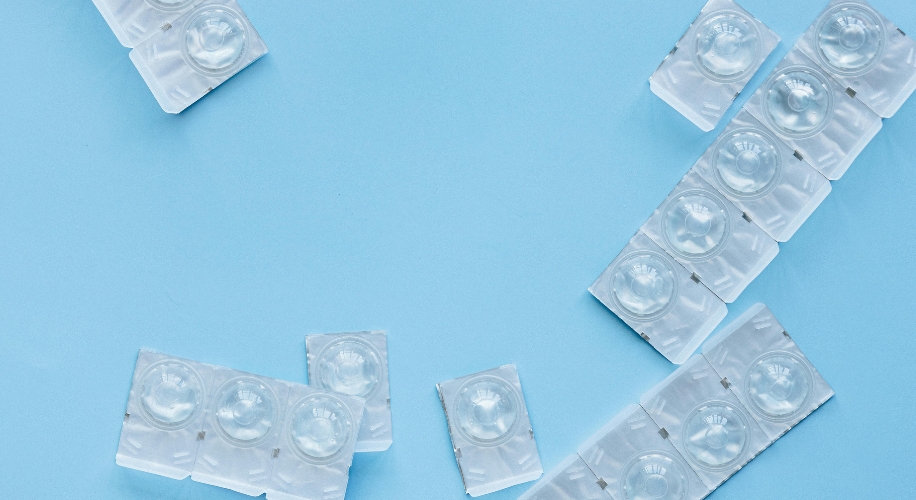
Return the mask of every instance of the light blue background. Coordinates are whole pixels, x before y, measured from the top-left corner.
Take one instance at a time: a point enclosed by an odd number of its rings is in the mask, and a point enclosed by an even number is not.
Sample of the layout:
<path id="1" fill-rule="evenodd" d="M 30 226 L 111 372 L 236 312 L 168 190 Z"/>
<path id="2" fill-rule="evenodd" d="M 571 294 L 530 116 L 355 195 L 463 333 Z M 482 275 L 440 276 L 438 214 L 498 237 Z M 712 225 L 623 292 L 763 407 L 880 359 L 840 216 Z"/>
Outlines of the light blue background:
<path id="1" fill-rule="evenodd" d="M 545 471 L 556 465 L 600 426 L 674 369 L 585 290 L 718 134 L 701 132 L 648 91 L 647 79 L 703 5 L 703 0 L 661 2 L 241 0 L 271 53 L 177 117 L 164 114 L 90 0 L 3 1 L 0 137 L 0 443 L 0 497 L 38 499 L 244 499 L 243 495 L 188 481 L 179 482 L 115 466 L 114 458 L 136 354 L 141 346 L 292 381 L 305 381 L 305 333 L 385 328 L 389 335 L 395 443 L 387 453 L 356 456 L 347 499 L 465 499 L 434 383 L 506 363 L 517 363 Z M 714 499 L 913 498 L 914 342 L 916 98 L 910 100 L 860 156 L 824 203 L 733 306 L 726 323 L 755 302 L 767 302 L 838 395 L 715 492 Z M 755 88 L 824 6 L 824 1 L 744 0 L 742 4 L 784 38 L 749 87 Z M 916 32 L 916 11 L 909 0 L 875 0 L 875 6 L 907 31 Z M 515 499 L 529 484 L 490 495 L 493 500 Z"/>

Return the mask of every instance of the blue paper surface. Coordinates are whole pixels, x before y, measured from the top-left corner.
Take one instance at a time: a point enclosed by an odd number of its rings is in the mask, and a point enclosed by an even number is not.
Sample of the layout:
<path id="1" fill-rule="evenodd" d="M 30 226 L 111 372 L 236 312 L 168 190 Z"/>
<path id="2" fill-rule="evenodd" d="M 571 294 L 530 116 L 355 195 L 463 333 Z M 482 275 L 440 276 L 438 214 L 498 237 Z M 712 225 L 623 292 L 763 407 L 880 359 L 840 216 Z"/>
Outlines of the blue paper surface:
<path id="1" fill-rule="evenodd" d="M 192 482 L 175 481 L 115 466 L 114 458 L 136 354 L 141 347 L 293 381 L 306 381 L 304 338 L 306 333 L 388 329 L 394 443 L 388 452 L 356 456 L 347 500 L 465 499 L 436 391 L 437 382 L 507 363 L 517 364 L 545 470 L 561 462 L 585 439 L 675 368 L 586 292 L 587 288 L 738 110 L 734 106 L 716 131 L 704 134 L 649 91 L 647 79 L 701 9 L 704 0 L 651 2 L 363 1 L 241 0 L 271 53 L 178 116 L 165 115 L 90 0 L 39 0 L 3 3 L 0 127 L 0 372 L 5 400 L 0 409 L 0 497 L 35 499 L 244 499 L 241 494 Z M 766 302 L 836 392 L 835 397 L 723 485 L 709 498 L 915 498 L 913 439 L 916 265 L 916 99 L 911 99 L 885 127 L 771 264 L 731 307 L 726 323 L 757 302 Z M 738 100 L 740 106 L 824 7 L 823 1 L 743 0 L 742 4 L 784 39 Z M 916 33 L 916 11 L 909 0 L 875 0 L 872 4 L 906 31 Z M 488 495 L 493 500 L 516 499 L 530 484 Z"/>

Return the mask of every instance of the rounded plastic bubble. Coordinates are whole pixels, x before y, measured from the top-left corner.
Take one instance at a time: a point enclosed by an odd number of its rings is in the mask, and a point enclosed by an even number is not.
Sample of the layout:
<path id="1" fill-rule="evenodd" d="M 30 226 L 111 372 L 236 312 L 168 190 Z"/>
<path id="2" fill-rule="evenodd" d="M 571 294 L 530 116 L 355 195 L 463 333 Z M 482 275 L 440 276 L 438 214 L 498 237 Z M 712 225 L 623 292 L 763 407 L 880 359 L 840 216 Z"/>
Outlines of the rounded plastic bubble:
<path id="1" fill-rule="evenodd" d="M 777 352 L 763 355 L 749 367 L 745 380 L 745 390 L 752 409 L 770 420 L 785 420 L 793 418 L 805 407 L 812 390 L 812 376 L 805 362 L 795 355 L 787 352 Z"/>
<path id="2" fill-rule="evenodd" d="M 180 10 L 193 4 L 196 0 L 146 0 L 148 4 L 157 9 L 165 11 L 173 11 Z"/>
<path id="3" fill-rule="evenodd" d="M 331 391 L 365 398 L 372 394 L 379 385 L 382 374 L 382 364 L 377 350 L 365 341 L 356 337 L 348 337 L 331 343 L 322 350 L 318 357 L 318 365 L 317 382 L 320 387 Z"/>
<path id="4" fill-rule="evenodd" d="M 872 68 L 880 58 L 885 44 L 885 35 L 883 25 L 879 21 L 878 15 L 865 5 L 857 4 L 844 4 L 836 7 L 822 15 L 818 23 L 816 43 L 818 56 L 828 69 L 840 74 L 847 75 L 862 74 Z"/>
<path id="5" fill-rule="evenodd" d="M 272 390 L 260 380 L 252 377 L 239 377 L 224 384 L 217 394 L 216 401 L 216 421 L 221 432 L 227 439 L 235 444 L 243 446 L 254 446 L 269 433 L 276 418 L 276 408 L 275 397 Z"/>
<path id="6" fill-rule="evenodd" d="M 759 38 L 752 20 L 737 12 L 716 13 L 701 24 L 696 33 L 696 59 L 704 73 L 716 80 L 725 81 L 739 79 L 751 69 L 757 57 Z"/>
<path id="7" fill-rule="evenodd" d="M 821 130 L 828 122 L 833 110 L 833 94 L 830 89 L 827 76 L 812 67 L 804 66 L 793 66 L 773 75 L 767 84 L 766 93 L 766 106 L 767 118 L 776 129 L 788 135 L 797 136 L 809 136 Z"/>
<path id="8" fill-rule="evenodd" d="M 615 300 L 626 312 L 641 320 L 651 319 L 663 315 L 673 305 L 677 290 L 677 279 L 673 268 L 668 260 L 655 252 L 642 251 L 629 254 L 622 259 L 615 269 L 612 292 Z"/>
<path id="9" fill-rule="evenodd" d="M 663 234 L 668 245 L 678 256 L 691 260 L 701 260 L 711 257 L 721 251 L 729 235 L 730 224 L 729 215 L 723 203 L 717 196 L 705 190 L 692 190 L 681 193 L 666 206 L 663 215 Z"/>
<path id="10" fill-rule="evenodd" d="M 468 381 L 458 390 L 456 419 L 460 430 L 471 441 L 483 446 L 495 446 L 511 438 L 515 426 L 519 419 L 520 405 L 520 398 L 515 388 L 503 379 L 491 376 L 481 376 Z"/>
<path id="11" fill-rule="evenodd" d="M 140 389 L 140 405 L 145 415 L 154 426 L 170 429 L 178 429 L 191 422 L 201 409 L 203 394 L 200 376 L 189 365 L 176 360 L 168 360 L 151 365 L 141 377 L 142 385 Z"/>
<path id="12" fill-rule="evenodd" d="M 186 26 L 186 36 L 185 53 L 189 62 L 197 69 L 205 74 L 220 75 L 234 70 L 247 50 L 248 40 L 247 24 L 237 12 L 226 7 L 208 5 L 191 16 Z"/>
<path id="13" fill-rule="evenodd" d="M 308 397 L 299 403 L 293 411 L 289 432 L 289 436 L 296 452 L 308 460 L 315 462 L 329 462 L 335 459 L 349 441 L 352 433 L 352 415 L 348 408 L 338 399 L 326 394 L 321 394 Z"/>
<path id="14" fill-rule="evenodd" d="M 647 454 L 636 457 L 626 466 L 622 483 L 623 497 L 628 500 L 681 500 L 687 497 L 688 491 L 688 477 L 680 463 L 667 454 L 660 452 L 652 452 Z"/>
<path id="15" fill-rule="evenodd" d="M 730 403 L 713 401 L 703 404 L 692 412 L 685 422 L 684 441 L 687 453 L 699 466 L 710 469 L 724 469 L 734 465 L 742 458 L 748 442 L 748 424 L 742 413 Z"/>
<path id="16" fill-rule="evenodd" d="M 743 129 L 734 131 L 723 137 L 715 148 L 714 173 L 719 185 L 725 193 L 737 198 L 751 199 L 763 196 L 771 191 L 778 183 L 782 165 L 776 140 L 767 133 L 757 129 Z"/>

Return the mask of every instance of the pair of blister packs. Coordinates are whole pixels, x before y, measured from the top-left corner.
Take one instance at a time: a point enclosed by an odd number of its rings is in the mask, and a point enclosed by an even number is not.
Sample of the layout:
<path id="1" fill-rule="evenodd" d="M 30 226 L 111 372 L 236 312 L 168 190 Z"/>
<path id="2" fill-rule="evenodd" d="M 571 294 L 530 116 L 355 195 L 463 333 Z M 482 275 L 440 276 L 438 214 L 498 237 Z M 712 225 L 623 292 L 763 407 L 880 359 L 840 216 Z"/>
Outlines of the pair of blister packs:
<path id="1" fill-rule="evenodd" d="M 710 0 L 676 45 L 650 78 L 650 90 L 704 131 L 709 131 L 713 129 L 768 56 L 780 42 L 780 37 L 732 0 Z"/>
<path id="2" fill-rule="evenodd" d="M 653 499 L 676 500 L 701 500 L 833 395 L 833 391 L 798 348 L 766 306 L 758 303 L 704 345 L 704 349 L 641 398 L 640 405 L 630 405 L 578 448 L 578 456 L 566 459 L 520 498 L 526 500 L 573 500 L 584 499 L 638 500 Z"/>
<path id="3" fill-rule="evenodd" d="M 195 481 L 231 489 L 252 496 L 263 494 L 273 500 L 344 499 L 357 435 L 365 404 L 364 399 L 174 357 L 142 349 L 138 357 L 119 443 L 116 461 L 119 465 L 176 479 L 182 479 L 190 475 Z"/>
<path id="4" fill-rule="evenodd" d="M 375 452 L 387 450 L 392 443 L 392 429 L 387 351 L 387 337 L 385 331 L 366 331 L 362 332 L 307 335 L 306 340 L 306 350 L 310 385 L 321 389 L 365 399 L 365 409 L 355 446 L 355 452 Z"/>
<path id="5" fill-rule="evenodd" d="M 267 48 L 236 0 L 93 0 L 121 43 L 131 49 L 129 56 L 163 110 L 169 113 L 179 113 L 250 64 L 267 53 Z"/>
<path id="6" fill-rule="evenodd" d="M 543 472 L 533 432 L 516 367 L 512 364 L 439 383 L 437 389 L 446 418 L 453 449 L 466 492 L 471 496 L 475 497 L 537 479 Z"/>

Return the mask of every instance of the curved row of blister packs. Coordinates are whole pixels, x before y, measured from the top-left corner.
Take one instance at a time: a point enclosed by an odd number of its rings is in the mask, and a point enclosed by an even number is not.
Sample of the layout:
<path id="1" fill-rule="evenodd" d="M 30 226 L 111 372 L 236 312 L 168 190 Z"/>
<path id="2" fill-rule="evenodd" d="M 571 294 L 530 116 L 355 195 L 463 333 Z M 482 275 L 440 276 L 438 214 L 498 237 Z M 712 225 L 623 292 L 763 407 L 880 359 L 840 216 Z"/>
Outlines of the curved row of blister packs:
<path id="1" fill-rule="evenodd" d="M 838 180 L 882 127 L 882 116 L 891 116 L 916 89 L 916 43 L 862 0 L 833 0 L 697 162 L 589 289 L 591 293 L 672 363 L 683 364 L 726 315 L 726 308 L 777 255 L 780 243 L 789 240 L 832 190 L 830 180 Z M 702 28 L 707 17 L 719 19 L 728 0 L 712 0 L 688 34 Z M 699 73 L 703 62 L 676 51 L 651 78 L 654 91 L 660 72 L 670 71 L 677 53 L 695 66 L 692 71 Z M 720 33 L 742 32 L 733 21 L 726 30 L 726 17 L 719 20 Z M 723 61 L 740 53 L 718 52 Z"/>
<path id="2" fill-rule="evenodd" d="M 179 113 L 266 53 L 267 47 L 239 5 L 235 0 L 93 0 L 121 43 L 131 49 L 129 56 L 163 110 L 169 113 Z"/>
<path id="3" fill-rule="evenodd" d="M 833 391 L 792 340 L 766 306 L 758 303 L 727 327 L 671 375 L 643 396 L 639 405 L 630 405 L 578 448 L 578 454 L 565 460 L 522 496 L 519 500 L 621 500 L 636 499 L 699 500 L 705 497 L 790 429 L 833 396 Z"/>
<path id="4" fill-rule="evenodd" d="M 365 405 L 365 399 L 170 356 L 142 349 L 138 357 L 121 434 L 116 460 L 119 465 L 176 479 L 190 476 L 196 481 L 226 488 L 254 496 L 266 493 L 269 500 L 344 499 L 355 444 Z"/>

